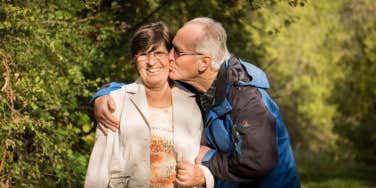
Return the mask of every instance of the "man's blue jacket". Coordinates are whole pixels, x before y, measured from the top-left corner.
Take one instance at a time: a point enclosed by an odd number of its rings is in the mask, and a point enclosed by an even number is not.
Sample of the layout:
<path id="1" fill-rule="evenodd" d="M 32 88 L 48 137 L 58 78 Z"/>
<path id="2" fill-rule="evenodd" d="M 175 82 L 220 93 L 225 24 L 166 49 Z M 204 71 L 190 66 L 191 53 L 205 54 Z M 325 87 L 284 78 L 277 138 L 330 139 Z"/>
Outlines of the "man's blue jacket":
<path id="1" fill-rule="evenodd" d="M 259 68 L 233 56 L 223 64 L 220 69 L 216 80 L 212 85 L 215 89 L 209 88 L 209 91 L 214 90 L 212 106 L 207 110 L 202 110 L 206 113 L 205 130 L 206 144 L 212 148 L 205 156 L 203 160 L 203 164 L 208 166 L 216 178 L 215 187 L 227 188 L 234 187 L 291 188 L 300 187 L 300 181 L 297 172 L 294 158 L 287 130 L 283 122 L 277 105 L 265 91 L 269 88 L 269 84 L 266 74 Z"/>

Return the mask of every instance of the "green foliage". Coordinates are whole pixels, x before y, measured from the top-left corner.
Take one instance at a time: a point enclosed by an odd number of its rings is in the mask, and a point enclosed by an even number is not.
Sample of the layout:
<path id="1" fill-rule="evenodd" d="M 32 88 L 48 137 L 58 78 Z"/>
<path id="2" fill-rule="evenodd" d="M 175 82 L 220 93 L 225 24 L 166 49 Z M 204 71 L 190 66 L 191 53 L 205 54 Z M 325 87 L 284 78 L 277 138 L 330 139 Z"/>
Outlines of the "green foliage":
<path id="1" fill-rule="evenodd" d="M 137 76 L 134 65 L 130 64 L 129 41 L 134 31 L 143 24 L 158 20 L 166 22 L 174 33 L 185 21 L 200 16 L 208 16 L 220 21 L 227 31 L 229 50 L 240 57 L 261 67 L 267 72 L 271 85 L 270 93 L 279 105 L 294 145 L 298 150 L 302 148 L 316 152 L 326 150 L 331 156 L 313 158 L 308 155 L 298 155 L 298 167 L 307 186 L 332 187 L 349 185 L 366 186 L 359 174 L 368 173 L 350 165 L 336 171 L 333 176 L 325 172 L 325 168 L 331 170 L 346 163 L 330 161 L 344 158 L 375 162 L 376 146 L 376 100 L 376 82 L 373 77 L 376 73 L 376 4 L 371 0 L 320 1 L 290 0 L 170 1 L 166 0 L 128 1 L 124 0 L 52 1 L 33 0 L 29 1 L 2 0 L 0 8 L 0 161 L 0 187 L 81 187 L 85 176 L 88 159 L 94 139 L 95 124 L 91 108 L 88 103 L 89 99 L 100 86 L 111 81 L 132 82 Z M 317 172 L 308 166 L 320 167 Z M 357 177 L 346 181 L 343 177 Z M 360 164 L 360 169 L 366 168 Z"/>
<path id="2" fill-rule="evenodd" d="M 376 73 L 376 30 L 375 32 L 376 24 L 376 4 L 370 0 L 363 0 L 361 1 L 349 1 L 343 7 L 341 11 L 341 20 L 344 24 L 343 30 L 348 33 L 348 37 L 342 43 L 344 54 L 340 60 L 341 64 L 339 66 L 343 71 L 343 77 L 337 81 L 335 86 L 337 91 L 346 95 L 333 95 L 333 100 L 338 106 L 338 112 L 340 113 L 336 118 L 336 131 L 345 138 L 340 144 L 345 148 L 349 150 L 347 152 L 360 159 L 370 162 L 376 162 L 376 128 L 375 124 L 376 120 L 376 81 L 373 77 Z"/>
<path id="3" fill-rule="evenodd" d="M 263 49 L 258 56 L 262 66 L 268 71 L 272 86 L 271 91 L 281 108 L 284 120 L 293 136 L 294 142 L 300 147 L 316 151 L 323 150 L 334 150 L 337 137 L 332 131 L 333 125 L 332 120 L 335 114 L 335 105 L 329 104 L 328 99 L 332 92 L 332 84 L 336 74 L 332 73 L 334 66 L 332 58 L 338 56 L 338 52 L 333 50 L 332 46 L 325 45 L 330 40 L 334 41 L 329 36 L 333 29 L 328 23 L 333 20 L 337 19 L 335 13 L 330 12 L 336 7 L 329 6 L 330 3 L 320 4 L 321 3 L 308 2 L 305 7 L 293 8 L 286 5 L 275 6 L 269 10 L 264 10 L 261 18 L 255 21 L 254 25 L 258 25 L 261 31 L 250 29 L 253 34 L 252 40 L 261 47 L 255 49 Z M 279 15 L 287 15 L 285 19 Z M 326 53 L 331 50 L 330 54 Z M 316 15 L 320 12 L 319 16 Z"/>
<path id="4" fill-rule="evenodd" d="M 91 90 L 97 86 L 97 81 L 85 79 L 85 71 L 89 69 L 89 62 L 99 58 L 89 53 L 95 48 L 95 42 L 85 37 L 84 32 L 90 32 L 91 27 L 84 31 L 77 18 L 77 12 L 73 11 L 83 7 L 68 1 L 63 4 L 50 4 L 46 5 L 33 3 L 3 3 L 3 8 L 7 18 L 2 21 L 0 26 L 2 67 L 4 71 L 4 86 L 1 92 L 2 96 L 2 104 L 1 133 L 1 140 L 5 140 L 5 147 L 1 149 L 5 165 L 1 171 L 1 179 L 5 186 L 18 185 L 29 187 L 33 185 L 46 186 L 58 185 L 72 187 L 80 186 L 85 173 L 88 154 L 87 150 L 91 144 L 80 137 L 86 136 L 88 132 L 83 132 L 83 126 L 94 125 L 88 116 L 89 114 L 87 101 L 92 94 Z M 61 9 L 65 6 L 72 9 Z M 87 151 L 79 149 L 79 145 Z"/>
<path id="5" fill-rule="evenodd" d="M 304 151 L 296 151 L 295 154 L 296 160 L 298 164 L 298 170 L 301 180 L 303 183 L 302 187 L 311 188 L 336 188 L 340 187 L 353 188 L 372 187 L 376 186 L 376 182 L 374 178 L 374 174 L 376 173 L 376 166 L 374 165 L 370 166 L 360 162 L 356 162 L 349 160 L 338 159 L 331 154 L 323 152 L 315 153 L 309 152 L 302 150 Z"/>

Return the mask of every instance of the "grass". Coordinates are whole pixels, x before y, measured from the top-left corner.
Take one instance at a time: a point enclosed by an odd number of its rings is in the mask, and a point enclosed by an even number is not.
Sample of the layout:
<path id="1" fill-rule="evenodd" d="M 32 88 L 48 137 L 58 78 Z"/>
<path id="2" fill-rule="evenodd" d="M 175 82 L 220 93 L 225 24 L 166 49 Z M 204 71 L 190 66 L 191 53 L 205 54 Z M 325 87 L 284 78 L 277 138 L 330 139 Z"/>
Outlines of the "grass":
<path id="1" fill-rule="evenodd" d="M 322 153 L 314 153 L 306 151 L 295 151 L 295 156 L 302 185 L 302 188 L 371 188 L 376 188 L 376 165 L 368 165 L 359 162 L 347 160 L 336 160 L 328 154 Z"/>

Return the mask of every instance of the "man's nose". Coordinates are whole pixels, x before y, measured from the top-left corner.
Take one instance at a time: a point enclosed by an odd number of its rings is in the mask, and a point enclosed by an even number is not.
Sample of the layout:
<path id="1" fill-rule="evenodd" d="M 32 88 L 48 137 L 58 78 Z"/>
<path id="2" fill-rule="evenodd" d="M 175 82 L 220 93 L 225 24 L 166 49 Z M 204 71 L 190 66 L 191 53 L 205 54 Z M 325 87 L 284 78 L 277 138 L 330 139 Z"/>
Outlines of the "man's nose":
<path id="1" fill-rule="evenodd" d="M 175 61 L 174 53 L 173 49 L 171 49 L 168 55 L 169 62 Z"/>

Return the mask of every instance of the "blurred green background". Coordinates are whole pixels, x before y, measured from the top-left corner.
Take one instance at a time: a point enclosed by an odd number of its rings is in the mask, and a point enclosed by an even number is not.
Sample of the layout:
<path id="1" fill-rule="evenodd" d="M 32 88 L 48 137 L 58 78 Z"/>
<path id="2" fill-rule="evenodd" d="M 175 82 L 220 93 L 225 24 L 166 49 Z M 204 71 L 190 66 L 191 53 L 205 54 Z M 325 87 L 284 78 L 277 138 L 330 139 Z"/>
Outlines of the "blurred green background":
<path id="1" fill-rule="evenodd" d="M 185 22 L 195 17 L 206 16 L 221 22 L 227 31 L 229 50 L 247 61 L 252 62 L 265 70 L 271 83 L 269 92 L 279 105 L 291 138 L 303 187 L 376 187 L 376 70 L 376 0 L 230 0 L 184 1 L 162 0 L 130 1 L 118 0 L 1 0 L 0 17 L 0 187 L 82 187 L 84 177 L 94 137 L 95 124 L 92 108 L 88 103 L 89 99 L 100 86 L 111 81 L 130 82 L 137 77 L 134 67 L 130 64 L 129 44 L 132 34 L 140 25 L 159 20 L 166 22 L 174 33 Z"/>

